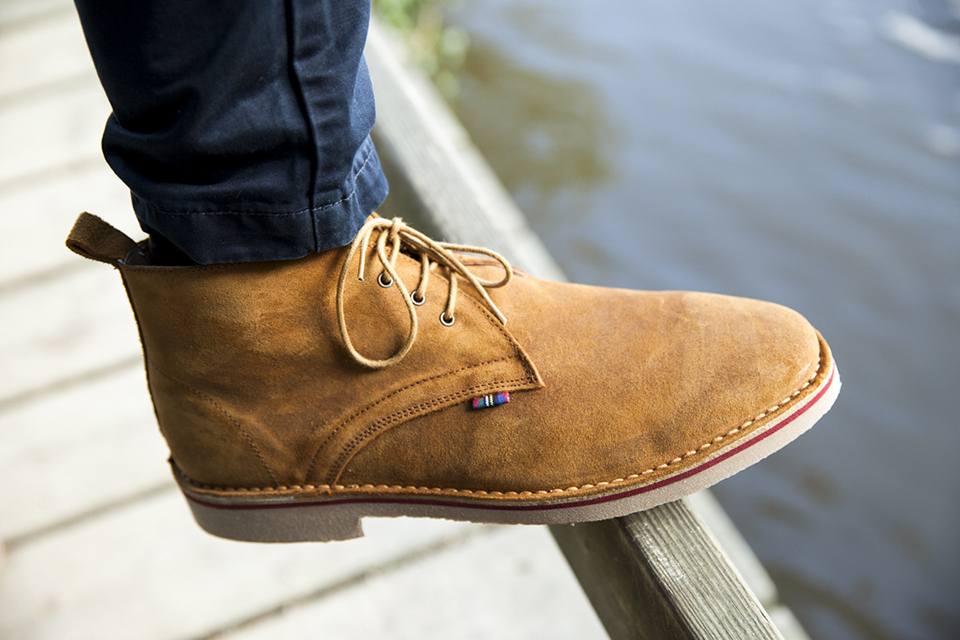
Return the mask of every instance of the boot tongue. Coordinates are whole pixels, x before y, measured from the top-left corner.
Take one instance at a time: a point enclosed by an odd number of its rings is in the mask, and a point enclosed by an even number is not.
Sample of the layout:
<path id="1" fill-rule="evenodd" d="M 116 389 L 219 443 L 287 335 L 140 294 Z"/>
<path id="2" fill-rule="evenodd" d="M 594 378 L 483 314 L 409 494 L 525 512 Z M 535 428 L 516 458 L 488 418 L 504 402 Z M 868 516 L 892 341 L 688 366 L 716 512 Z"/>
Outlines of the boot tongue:
<path id="1" fill-rule="evenodd" d="M 133 240 L 97 216 L 84 212 L 79 216 L 70 232 L 66 241 L 66 246 L 74 252 L 83 257 L 115 266 L 123 262 L 127 254 L 135 248 L 136 244 Z"/>

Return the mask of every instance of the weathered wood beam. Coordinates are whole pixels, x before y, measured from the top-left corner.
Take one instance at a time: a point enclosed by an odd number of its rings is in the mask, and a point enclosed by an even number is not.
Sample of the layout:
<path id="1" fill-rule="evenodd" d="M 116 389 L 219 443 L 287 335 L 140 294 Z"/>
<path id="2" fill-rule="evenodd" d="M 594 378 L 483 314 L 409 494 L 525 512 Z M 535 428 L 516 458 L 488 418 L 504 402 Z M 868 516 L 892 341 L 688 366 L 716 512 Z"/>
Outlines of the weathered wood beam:
<path id="1" fill-rule="evenodd" d="M 550 527 L 554 537 L 577 576 L 611 638 L 689 639 L 740 640 L 745 638 L 772 639 L 782 637 L 763 608 L 702 522 L 684 501 L 676 501 L 647 511 L 607 521 Z"/>
<path id="2" fill-rule="evenodd" d="M 783 638 L 702 522 L 683 500 L 616 520 L 551 528 L 554 536 L 612 638 L 706 639 Z M 374 21 L 367 44 L 367 61 L 374 80 L 378 109 L 378 123 L 373 134 L 393 193 L 380 212 L 387 216 L 400 215 L 441 239 L 494 248 L 537 277 L 562 280 L 563 275 L 452 114 L 425 79 L 404 66 L 402 48 Z"/>

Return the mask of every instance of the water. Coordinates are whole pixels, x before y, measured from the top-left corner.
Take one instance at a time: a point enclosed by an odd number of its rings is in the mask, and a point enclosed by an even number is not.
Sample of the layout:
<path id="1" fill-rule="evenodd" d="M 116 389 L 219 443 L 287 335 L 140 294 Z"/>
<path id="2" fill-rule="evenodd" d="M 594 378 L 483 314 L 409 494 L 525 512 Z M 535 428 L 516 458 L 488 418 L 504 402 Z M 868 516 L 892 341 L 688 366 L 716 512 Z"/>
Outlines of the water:
<path id="1" fill-rule="evenodd" d="M 779 454 L 719 485 L 716 492 L 773 576 L 785 600 L 815 639 L 960 638 L 960 344 L 960 22 L 956 3 L 883 0 L 637 2 L 629 0 L 471 0 L 450 17 L 472 35 L 472 49 L 461 78 L 460 116 L 549 247 L 574 281 L 639 288 L 708 290 L 777 301 L 802 311 L 833 345 L 845 385 L 838 404 L 818 426 Z"/>

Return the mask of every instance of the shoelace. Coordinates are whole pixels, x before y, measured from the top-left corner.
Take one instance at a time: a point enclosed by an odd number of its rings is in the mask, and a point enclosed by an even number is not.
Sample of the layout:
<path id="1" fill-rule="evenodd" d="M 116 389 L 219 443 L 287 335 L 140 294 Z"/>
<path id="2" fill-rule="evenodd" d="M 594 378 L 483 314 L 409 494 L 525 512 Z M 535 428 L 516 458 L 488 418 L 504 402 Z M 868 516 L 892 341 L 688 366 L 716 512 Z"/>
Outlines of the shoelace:
<path id="1" fill-rule="evenodd" d="M 502 324 L 506 319 L 490 298 L 486 289 L 506 286 L 514 274 L 510 263 L 499 254 L 489 249 L 436 241 L 408 226 L 399 218 L 392 219 L 372 218 L 361 228 L 348 251 L 339 277 L 336 301 L 340 333 L 347 349 L 354 360 L 365 366 L 376 369 L 386 368 L 400 361 L 409 351 L 418 336 L 418 321 L 416 307 L 424 304 L 432 262 L 445 269 L 450 277 L 446 305 L 439 320 L 448 327 L 454 323 L 458 278 L 463 278 L 475 289 L 490 310 Z M 349 267 L 356 253 L 360 251 L 358 281 L 363 281 L 368 246 L 374 233 L 378 234 L 376 238 L 376 254 L 383 267 L 377 281 L 386 289 L 395 285 L 408 311 L 411 325 L 406 341 L 396 353 L 384 360 L 370 359 L 359 353 L 349 337 L 344 310 L 344 291 L 348 276 Z M 492 258 L 503 266 L 505 275 L 498 281 L 487 280 L 474 276 L 453 252 L 477 254 Z M 403 245 L 419 257 L 421 267 L 418 285 L 411 295 L 397 273 L 396 263 Z"/>

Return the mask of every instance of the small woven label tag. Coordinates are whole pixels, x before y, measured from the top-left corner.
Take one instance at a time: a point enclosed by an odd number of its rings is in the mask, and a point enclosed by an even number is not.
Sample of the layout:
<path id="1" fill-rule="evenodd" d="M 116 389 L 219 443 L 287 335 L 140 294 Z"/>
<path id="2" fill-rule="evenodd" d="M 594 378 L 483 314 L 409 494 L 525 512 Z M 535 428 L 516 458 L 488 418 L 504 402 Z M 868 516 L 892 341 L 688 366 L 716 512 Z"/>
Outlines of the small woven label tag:
<path id="1" fill-rule="evenodd" d="M 492 394 L 474 398 L 472 401 L 472 409 L 481 409 L 509 403 L 510 399 L 510 396 L 508 392 Z"/>

